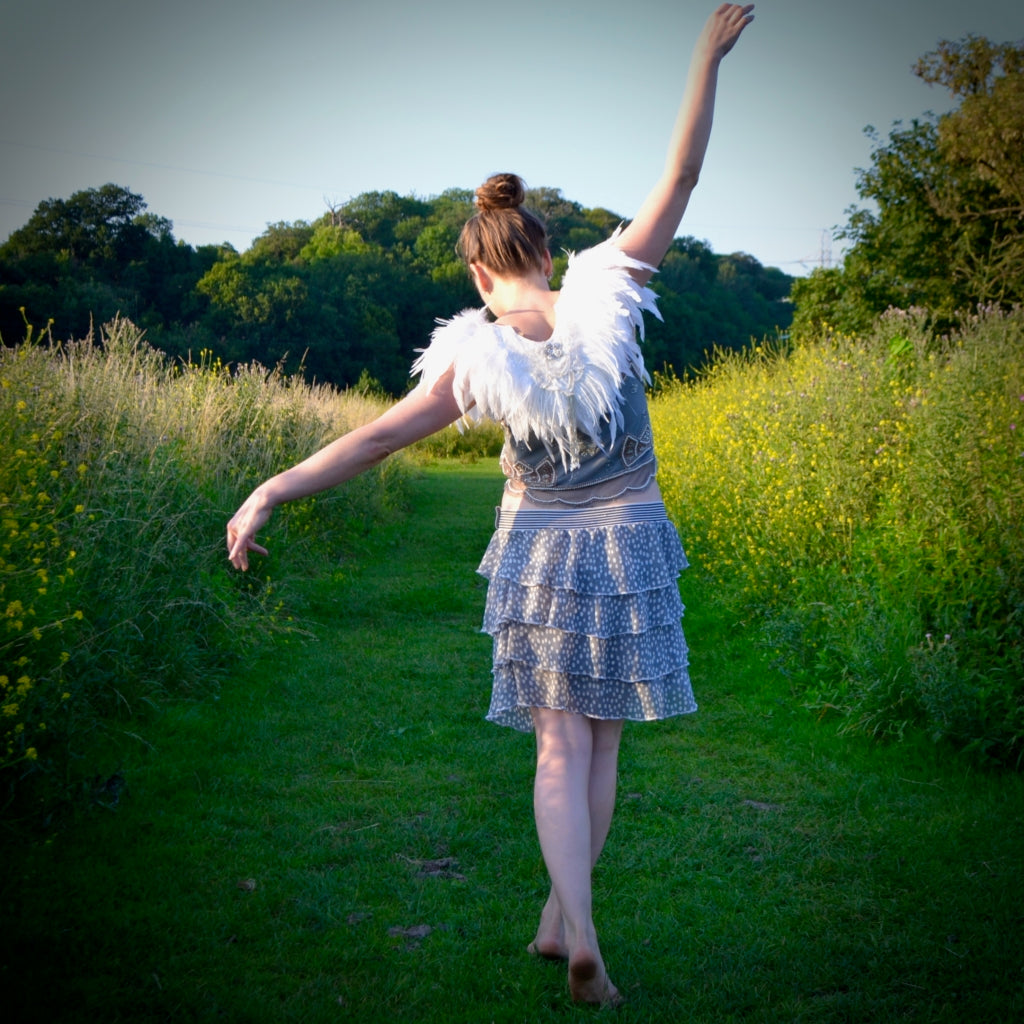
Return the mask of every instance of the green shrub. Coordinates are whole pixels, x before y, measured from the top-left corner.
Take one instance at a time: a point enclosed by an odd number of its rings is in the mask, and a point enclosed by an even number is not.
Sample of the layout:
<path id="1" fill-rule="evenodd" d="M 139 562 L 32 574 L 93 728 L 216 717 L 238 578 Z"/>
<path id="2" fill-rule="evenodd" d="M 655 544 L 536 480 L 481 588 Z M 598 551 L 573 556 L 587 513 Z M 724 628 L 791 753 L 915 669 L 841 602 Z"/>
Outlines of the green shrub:
<path id="1" fill-rule="evenodd" d="M 828 334 L 784 352 L 761 349 L 723 359 L 699 379 L 663 387 L 653 406 L 664 496 L 699 569 L 717 583 L 724 598 L 761 617 L 767 641 L 822 712 L 842 712 L 846 727 L 894 736 L 913 726 L 999 761 L 1016 763 L 1024 753 L 1024 536 L 1021 529 L 1024 489 L 1024 313 L 979 312 L 953 338 L 932 338 L 923 312 L 889 310 L 863 339 Z"/>
<path id="2" fill-rule="evenodd" d="M 446 459 L 451 458 L 471 462 L 484 458 L 498 458 L 504 445 L 504 432 L 499 425 L 489 421 L 478 424 L 467 424 L 461 429 L 456 425 L 452 425 L 417 443 L 411 450 L 416 456 L 426 459 Z"/>

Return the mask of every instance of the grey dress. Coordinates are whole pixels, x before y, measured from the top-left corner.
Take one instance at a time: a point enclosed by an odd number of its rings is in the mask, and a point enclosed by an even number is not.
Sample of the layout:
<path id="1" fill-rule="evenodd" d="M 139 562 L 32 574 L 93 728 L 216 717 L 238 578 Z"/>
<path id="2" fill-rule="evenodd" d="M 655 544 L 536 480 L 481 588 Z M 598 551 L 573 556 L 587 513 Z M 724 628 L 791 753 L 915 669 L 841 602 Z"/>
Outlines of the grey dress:
<path id="1" fill-rule="evenodd" d="M 571 259 L 556 306 L 556 327 L 549 341 L 537 343 L 487 321 L 482 311 L 469 311 L 442 325 L 413 369 L 423 374 L 420 386 L 430 386 L 453 364 L 455 395 L 466 414 L 503 422 L 507 436 L 501 464 L 507 481 L 493 536 L 478 571 L 489 581 L 483 627 L 493 638 L 493 686 L 488 720 L 532 732 L 531 707 L 549 707 L 603 719 L 655 720 L 695 711 L 677 580 L 687 563 L 677 532 L 666 514 L 655 480 L 656 464 L 643 384 L 646 377 L 636 338 L 644 309 L 656 313 L 652 292 L 635 284 L 627 270 L 638 265 L 616 247 L 614 238 Z"/>

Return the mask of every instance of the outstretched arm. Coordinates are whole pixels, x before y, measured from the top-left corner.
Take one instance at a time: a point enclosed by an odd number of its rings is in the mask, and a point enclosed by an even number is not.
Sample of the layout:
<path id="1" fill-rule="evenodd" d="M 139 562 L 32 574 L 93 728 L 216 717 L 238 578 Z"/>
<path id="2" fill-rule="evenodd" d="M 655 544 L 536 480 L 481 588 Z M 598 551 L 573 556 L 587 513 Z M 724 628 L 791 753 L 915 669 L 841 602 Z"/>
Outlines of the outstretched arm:
<path id="1" fill-rule="evenodd" d="M 254 490 L 229 522 L 227 529 L 228 558 L 236 568 L 247 570 L 249 551 L 267 555 L 266 549 L 256 543 L 255 537 L 278 505 L 329 489 L 380 463 L 390 454 L 449 425 L 461 416 L 452 388 L 453 371 L 449 370 L 431 389 L 417 388 L 375 420 L 342 436 L 302 462 L 266 481 Z"/>
<path id="2" fill-rule="evenodd" d="M 753 4 L 742 5 L 727 3 L 721 5 L 709 18 L 694 48 L 685 89 L 670 141 L 663 173 L 631 222 L 619 236 L 618 244 L 627 254 L 652 266 L 658 266 L 670 247 L 700 173 L 711 132 L 719 63 L 732 48 L 744 29 L 753 19 Z M 644 284 L 650 275 L 644 272 L 634 272 L 634 276 Z"/>

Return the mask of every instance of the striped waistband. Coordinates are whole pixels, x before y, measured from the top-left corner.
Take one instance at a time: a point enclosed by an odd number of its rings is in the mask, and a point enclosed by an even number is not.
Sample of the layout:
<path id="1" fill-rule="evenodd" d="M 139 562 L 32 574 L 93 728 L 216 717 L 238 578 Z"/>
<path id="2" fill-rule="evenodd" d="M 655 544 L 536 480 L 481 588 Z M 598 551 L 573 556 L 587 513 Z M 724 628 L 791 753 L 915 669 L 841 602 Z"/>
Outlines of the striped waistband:
<path id="1" fill-rule="evenodd" d="M 623 524 L 667 521 L 665 506 L 661 501 L 652 503 L 628 504 L 602 508 L 546 510 L 505 510 L 496 508 L 495 529 L 591 529 Z"/>

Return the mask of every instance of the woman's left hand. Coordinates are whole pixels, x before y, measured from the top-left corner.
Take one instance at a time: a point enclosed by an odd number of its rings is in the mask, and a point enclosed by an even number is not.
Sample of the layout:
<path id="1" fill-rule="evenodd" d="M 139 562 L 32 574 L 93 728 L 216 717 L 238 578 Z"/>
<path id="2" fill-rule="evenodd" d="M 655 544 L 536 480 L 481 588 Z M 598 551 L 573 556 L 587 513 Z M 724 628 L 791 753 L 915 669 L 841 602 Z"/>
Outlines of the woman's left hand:
<path id="1" fill-rule="evenodd" d="M 732 49 L 742 32 L 753 19 L 754 4 L 744 5 L 725 3 L 715 10 L 706 22 L 702 35 L 701 42 L 714 57 L 721 59 Z"/>

